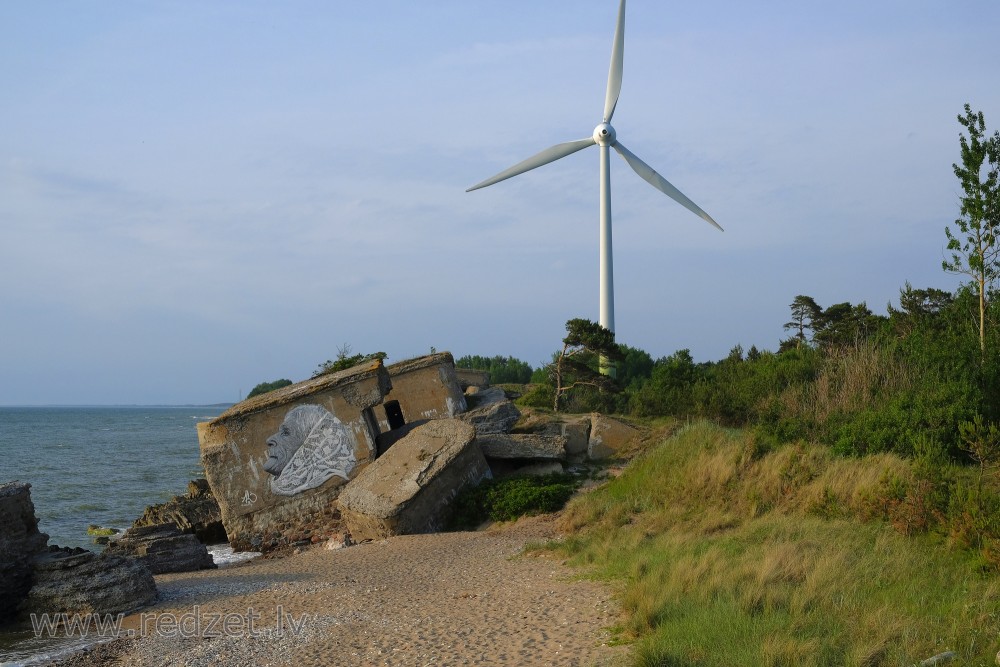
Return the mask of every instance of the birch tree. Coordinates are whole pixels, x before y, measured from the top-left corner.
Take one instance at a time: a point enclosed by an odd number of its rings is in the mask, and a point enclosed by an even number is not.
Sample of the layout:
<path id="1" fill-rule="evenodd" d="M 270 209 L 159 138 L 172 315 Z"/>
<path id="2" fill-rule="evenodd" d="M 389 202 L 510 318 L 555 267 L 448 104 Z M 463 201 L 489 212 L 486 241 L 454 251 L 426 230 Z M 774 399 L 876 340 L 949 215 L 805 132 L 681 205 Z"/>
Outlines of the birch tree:
<path id="1" fill-rule="evenodd" d="M 956 229 L 945 228 L 947 247 L 952 256 L 941 263 L 944 271 L 970 276 L 978 294 L 979 316 L 979 334 L 981 353 L 985 357 L 986 345 L 986 327 L 987 293 L 998 275 L 1000 216 L 1000 190 L 997 185 L 1000 174 L 1000 131 L 988 137 L 982 111 L 973 113 L 969 104 L 964 105 L 965 114 L 957 117 L 967 134 L 960 133 L 961 164 L 953 164 L 953 169 L 962 186 L 961 215 L 955 222 Z"/>

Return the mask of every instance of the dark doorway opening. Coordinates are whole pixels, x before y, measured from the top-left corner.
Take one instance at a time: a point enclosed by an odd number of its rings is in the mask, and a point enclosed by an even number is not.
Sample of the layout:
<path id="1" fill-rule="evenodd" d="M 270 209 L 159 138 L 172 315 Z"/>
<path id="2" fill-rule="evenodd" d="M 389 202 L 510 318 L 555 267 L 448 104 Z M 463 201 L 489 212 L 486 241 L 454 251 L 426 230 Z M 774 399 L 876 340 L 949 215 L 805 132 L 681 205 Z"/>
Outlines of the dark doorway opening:
<path id="1" fill-rule="evenodd" d="M 406 423 L 400 406 L 398 401 L 389 401 L 384 404 L 387 419 L 390 431 L 403 427 Z"/>

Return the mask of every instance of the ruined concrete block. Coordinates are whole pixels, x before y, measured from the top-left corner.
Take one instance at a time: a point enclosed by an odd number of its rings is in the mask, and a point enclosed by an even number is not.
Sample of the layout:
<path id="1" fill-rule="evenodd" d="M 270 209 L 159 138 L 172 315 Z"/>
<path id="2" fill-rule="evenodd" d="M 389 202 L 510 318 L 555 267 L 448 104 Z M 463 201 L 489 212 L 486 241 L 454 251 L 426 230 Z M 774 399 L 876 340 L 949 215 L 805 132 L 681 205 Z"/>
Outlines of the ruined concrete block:
<path id="1" fill-rule="evenodd" d="M 561 429 L 561 433 L 566 439 L 566 451 L 569 456 L 586 456 L 589 444 L 591 427 L 591 418 L 588 416 L 573 419 L 562 424 Z"/>
<path id="2" fill-rule="evenodd" d="M 208 481 L 220 508 L 225 531 L 233 547 L 240 550 L 265 550 L 294 540 L 306 525 L 335 530 L 334 519 L 324 512 L 339 493 L 341 487 L 375 457 L 377 430 L 372 408 L 382 402 L 391 387 L 389 374 L 379 359 L 336 373 L 324 375 L 243 401 L 210 422 L 197 425 L 202 459 Z"/>
<path id="3" fill-rule="evenodd" d="M 458 416 L 460 420 L 473 425 L 476 430 L 477 435 L 482 435 L 494 433 L 509 433 L 520 418 L 521 414 L 517 407 L 510 401 L 504 400 L 499 402 L 494 402 L 468 411 Z"/>
<path id="4" fill-rule="evenodd" d="M 381 457 L 369 465 L 343 489 L 338 500 L 342 515 L 354 541 L 380 539 L 394 535 L 433 532 L 441 529 L 447 518 L 450 500 L 464 487 L 477 484 L 490 475 L 489 469 L 478 447 L 474 445 L 475 431 L 471 425 L 454 420 L 433 420 L 414 429 Z"/>
<path id="5" fill-rule="evenodd" d="M 466 402 L 468 409 L 487 407 L 491 404 L 507 401 L 507 396 L 504 390 L 498 387 L 490 387 L 466 394 Z"/>
<path id="6" fill-rule="evenodd" d="M 640 433 L 635 427 L 613 418 L 596 413 L 595 412 L 591 417 L 591 427 L 588 448 L 588 458 L 592 460 L 599 460 L 617 457 Z"/>
<path id="7" fill-rule="evenodd" d="M 452 355 L 446 351 L 403 361 L 387 366 L 392 388 L 383 405 L 375 410 L 379 429 L 382 433 L 394 430 L 406 424 L 423 420 L 453 417 L 465 411 L 467 404 L 457 374 Z"/>
<path id="8" fill-rule="evenodd" d="M 480 389 L 488 387 L 490 383 L 490 373 L 487 371 L 462 368 L 456 368 L 456 375 L 461 389 L 465 391 L 471 388 Z"/>
<path id="9" fill-rule="evenodd" d="M 492 459 L 546 459 L 563 460 L 567 456 L 565 446 L 567 441 L 566 437 L 534 434 L 486 434 L 477 437 L 477 442 L 485 457 Z"/>

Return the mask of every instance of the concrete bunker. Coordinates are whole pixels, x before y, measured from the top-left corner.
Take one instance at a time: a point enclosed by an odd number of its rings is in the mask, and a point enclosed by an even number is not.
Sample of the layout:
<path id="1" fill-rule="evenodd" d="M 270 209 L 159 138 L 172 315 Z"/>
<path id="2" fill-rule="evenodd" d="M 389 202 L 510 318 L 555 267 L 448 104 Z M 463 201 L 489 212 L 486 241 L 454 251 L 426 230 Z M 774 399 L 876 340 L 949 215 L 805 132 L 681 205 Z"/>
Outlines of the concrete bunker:
<path id="1" fill-rule="evenodd" d="M 344 484 L 375 458 L 377 430 L 372 407 L 381 403 L 391 387 L 389 376 L 380 359 L 341 372 L 320 376 L 241 402 L 212 421 L 198 425 L 201 456 L 207 478 L 220 507 L 223 524 L 233 547 L 243 550 L 262 550 L 307 538 L 334 525 L 340 519 L 330 506 Z"/>
<path id="2" fill-rule="evenodd" d="M 377 437 L 377 456 L 384 454 L 392 445 L 418 426 L 434 419 L 454 417 L 467 409 L 465 398 L 454 364 L 453 356 L 447 351 L 406 360 L 387 366 L 392 387 L 383 404 L 374 408 L 379 430 Z"/>
<path id="3" fill-rule="evenodd" d="M 446 352 L 404 361 L 386 367 L 379 359 L 340 372 L 319 376 L 236 404 L 214 420 L 197 425 L 205 474 L 219 504 L 223 523 L 231 544 L 238 550 L 266 550 L 285 544 L 310 540 L 342 529 L 342 521 L 335 502 L 343 487 L 410 430 L 433 419 L 453 417 L 467 408 L 457 377 L 452 355 Z"/>

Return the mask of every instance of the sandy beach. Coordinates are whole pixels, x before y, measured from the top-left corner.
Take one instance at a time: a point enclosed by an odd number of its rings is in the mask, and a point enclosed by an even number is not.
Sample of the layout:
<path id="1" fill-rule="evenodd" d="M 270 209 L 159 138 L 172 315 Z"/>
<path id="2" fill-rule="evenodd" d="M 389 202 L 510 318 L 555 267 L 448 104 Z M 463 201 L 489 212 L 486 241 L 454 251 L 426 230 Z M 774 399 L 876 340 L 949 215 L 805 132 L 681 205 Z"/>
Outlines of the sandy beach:
<path id="1" fill-rule="evenodd" d="M 285 557 L 257 560 L 226 569 L 156 576 L 160 602 L 127 618 L 125 624 L 136 636 L 107 643 L 57 663 L 61 667 L 101 665 L 294 665 L 298 667 L 336 665 L 619 665 L 627 654 L 627 647 L 606 645 L 619 613 L 610 588 L 600 583 L 578 579 L 580 574 L 549 555 L 523 553 L 525 545 L 555 537 L 554 517 L 545 515 L 477 532 L 403 536 L 330 551 L 319 544 Z"/>

